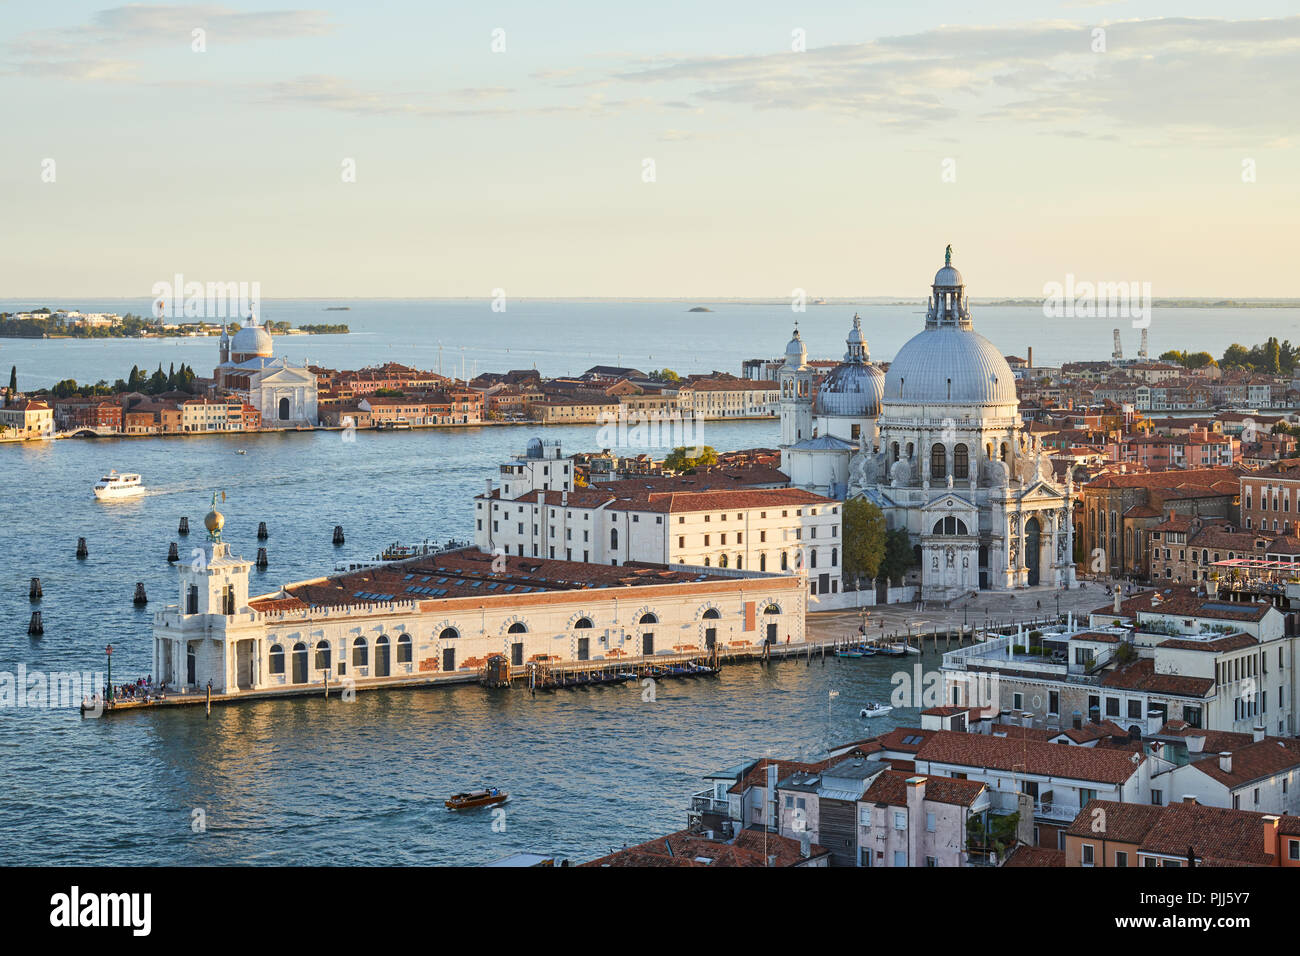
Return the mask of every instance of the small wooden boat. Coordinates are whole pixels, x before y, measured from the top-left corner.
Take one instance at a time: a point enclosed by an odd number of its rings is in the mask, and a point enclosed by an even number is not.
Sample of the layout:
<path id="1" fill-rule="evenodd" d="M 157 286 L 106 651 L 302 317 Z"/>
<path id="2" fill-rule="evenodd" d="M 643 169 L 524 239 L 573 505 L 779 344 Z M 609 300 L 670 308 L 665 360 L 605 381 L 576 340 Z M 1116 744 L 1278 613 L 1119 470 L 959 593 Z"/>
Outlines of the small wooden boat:
<path id="1" fill-rule="evenodd" d="M 468 809 L 499 804 L 507 801 L 509 796 L 506 792 L 496 788 L 489 788 L 460 793 L 454 795 L 444 802 L 448 810 Z"/>

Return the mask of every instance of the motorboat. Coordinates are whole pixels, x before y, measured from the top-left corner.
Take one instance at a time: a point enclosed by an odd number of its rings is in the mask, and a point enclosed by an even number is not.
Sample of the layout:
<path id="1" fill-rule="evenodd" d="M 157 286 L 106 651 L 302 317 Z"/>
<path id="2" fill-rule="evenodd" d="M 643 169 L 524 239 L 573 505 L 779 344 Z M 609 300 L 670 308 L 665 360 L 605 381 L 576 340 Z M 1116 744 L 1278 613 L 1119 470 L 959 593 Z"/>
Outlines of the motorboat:
<path id="1" fill-rule="evenodd" d="M 94 485 L 93 492 L 96 499 L 103 500 L 115 500 L 133 497 L 145 494 L 146 488 L 141 484 L 141 475 L 132 473 L 119 473 L 115 470 L 111 470 L 109 474 L 104 476 Z"/>
<path id="2" fill-rule="evenodd" d="M 506 802 L 510 796 L 506 792 L 498 788 L 493 787 L 455 794 L 445 801 L 446 808 L 450 810 L 468 809 L 499 804 Z"/>
<path id="3" fill-rule="evenodd" d="M 860 718 L 869 718 L 882 716 L 893 711 L 893 707 L 872 702 L 860 710 Z"/>

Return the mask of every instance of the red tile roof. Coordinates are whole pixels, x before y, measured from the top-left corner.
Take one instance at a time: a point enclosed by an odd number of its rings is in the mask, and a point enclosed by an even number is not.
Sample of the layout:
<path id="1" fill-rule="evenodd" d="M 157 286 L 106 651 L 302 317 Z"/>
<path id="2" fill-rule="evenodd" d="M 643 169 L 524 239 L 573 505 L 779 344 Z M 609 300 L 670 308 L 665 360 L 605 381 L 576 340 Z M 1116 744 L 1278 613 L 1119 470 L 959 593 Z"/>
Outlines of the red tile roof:
<path id="1" fill-rule="evenodd" d="M 982 782 L 941 776 L 925 776 L 925 799 L 932 802 L 962 806 L 971 806 L 987 788 Z M 886 804 L 890 806 L 906 806 L 907 780 L 916 778 L 917 774 L 888 769 L 879 775 L 867 790 L 862 799 L 868 802 Z"/>
<path id="2" fill-rule="evenodd" d="M 779 867 L 795 866 L 829 855 L 829 850 L 817 844 L 811 844 L 809 858 L 803 856 L 799 841 L 777 834 L 745 829 L 731 841 L 710 839 L 702 833 L 684 830 L 617 851 L 580 865 L 595 867 L 611 866 L 630 867 L 698 867 L 702 866 L 727 867 L 769 867 L 769 857 L 776 857 L 775 865 Z"/>
<path id="3" fill-rule="evenodd" d="M 1138 851 L 1187 859 L 1189 848 L 1201 864 L 1213 866 L 1272 866 L 1276 859 L 1264 852 L 1264 824 L 1265 814 L 1192 804 L 1178 803 L 1159 807 L 1094 800 L 1086 805 L 1067 830 L 1069 835 L 1138 845 Z M 1104 820 L 1104 831 L 1101 835 L 1094 829 L 1097 820 Z M 1097 810 L 1103 811 L 1104 816 L 1095 816 Z"/>
<path id="4" fill-rule="evenodd" d="M 1153 692 L 1167 695 L 1203 698 L 1214 688 L 1214 678 L 1202 678 L 1154 672 L 1154 659 L 1142 658 L 1105 674 L 1102 680 L 1102 686 L 1125 690 Z"/>
<path id="5" fill-rule="evenodd" d="M 940 731 L 934 733 L 917 754 L 918 762 L 944 763 L 983 769 L 990 769 L 1117 784 L 1127 781 L 1136 771 L 1146 756 L 1134 752 L 1063 745 L 1036 740 L 994 737 L 986 735 Z"/>

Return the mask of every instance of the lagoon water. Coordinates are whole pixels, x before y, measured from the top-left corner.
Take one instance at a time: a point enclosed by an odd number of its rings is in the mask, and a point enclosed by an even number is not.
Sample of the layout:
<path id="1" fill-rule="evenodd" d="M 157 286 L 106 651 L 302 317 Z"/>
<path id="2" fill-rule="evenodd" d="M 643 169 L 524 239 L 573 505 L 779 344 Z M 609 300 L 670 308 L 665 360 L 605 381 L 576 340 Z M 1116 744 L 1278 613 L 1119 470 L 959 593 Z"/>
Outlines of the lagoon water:
<path id="1" fill-rule="evenodd" d="M 483 371 L 535 367 L 545 375 L 577 374 L 594 364 L 630 366 L 646 371 L 667 367 L 682 373 L 718 370 L 739 374 L 743 359 L 780 357 L 797 319 L 811 358 L 840 359 L 855 311 L 860 312 L 873 359 L 887 362 L 923 324 L 923 299 L 913 306 L 836 303 L 793 312 L 788 304 L 712 303 L 710 313 L 690 313 L 691 303 L 659 301 L 592 301 L 510 300 L 504 312 L 492 312 L 489 300 L 350 300 L 348 311 L 324 311 L 335 302 L 316 300 L 266 300 L 260 318 L 299 325 L 344 323 L 352 330 L 346 335 L 275 337 L 277 355 L 340 369 L 396 361 L 457 376 Z M 217 359 L 215 338 L 182 339 L 0 340 L 0 368 L 18 365 L 21 388 L 38 388 L 69 377 L 84 382 L 125 378 L 133 363 L 149 369 L 184 363 L 207 375 Z M 973 306 L 975 328 L 1007 353 L 1023 356 L 1033 346 L 1035 365 L 1052 366 L 1067 361 L 1110 358 L 1113 328 L 1121 329 L 1126 356 L 1136 356 L 1140 335 L 1130 319 L 1046 319 L 1039 307 Z M 1151 319 L 1149 353 L 1153 357 L 1168 349 L 1207 350 L 1218 357 L 1233 341 L 1252 346 L 1271 335 L 1300 343 L 1300 309 L 1155 309 Z M 120 299 L 40 301 L 0 299 L 0 313 L 47 307 L 149 314 L 149 301 Z"/>
<path id="2" fill-rule="evenodd" d="M 528 847 L 588 860 L 614 847 L 678 829 L 702 774 L 765 753 L 787 757 L 917 720 L 915 710 L 899 710 L 867 726 L 856 714 L 863 701 L 889 697 L 894 661 L 832 661 L 731 666 L 718 679 L 662 683 L 652 704 L 631 686 L 541 695 L 465 688 L 362 693 L 353 704 L 304 698 L 215 708 L 209 720 L 198 707 L 83 720 L 75 710 L 0 709 L 0 864 L 479 863 Z M 470 537 L 472 495 L 536 430 L 523 426 L 358 434 L 351 444 L 334 432 L 0 445 L 0 672 L 102 670 L 105 645 L 112 643 L 115 680 L 143 675 L 150 665 L 151 609 L 177 601 L 175 575 L 165 558 L 181 516 L 198 530 L 212 490 L 226 491 L 226 537 L 235 552 L 255 556 L 257 522 L 268 522 L 270 568 L 255 574 L 254 593 L 331 570 L 336 561 L 369 557 L 389 542 Z M 480 303 L 354 302 L 350 312 L 323 312 L 324 302 L 267 303 L 266 318 L 351 324 L 351 335 L 275 339 L 280 353 L 343 368 L 390 360 L 436 368 L 439 341 L 447 373 L 465 352 L 467 368 L 537 367 L 546 374 L 578 372 L 595 363 L 738 372 L 742 359 L 780 354 L 793 319 L 787 306 L 720 305 L 710 314 L 687 314 L 681 303 L 512 303 L 503 317 Z M 22 386 L 123 377 L 130 367 L 187 362 L 204 375 L 215 362 L 216 340 L 3 340 L 0 365 L 17 364 Z M 1012 354 L 1032 344 L 1039 363 L 1108 356 L 1111 322 L 1048 326 L 1036 309 L 1004 309 L 976 315 L 976 327 Z M 1225 317 L 1203 310 L 1156 312 L 1151 354 L 1170 347 L 1221 350 L 1230 341 L 1256 342 L 1271 334 L 1300 340 L 1296 310 L 1250 310 Z M 868 306 L 861 309 L 874 356 L 888 359 L 922 322 L 916 309 Z M 813 356 L 838 357 L 853 310 L 821 305 L 798 317 Z M 445 795 L 485 782 L 511 791 L 504 833 L 493 828 L 491 813 L 450 814 L 442 808 Z M 702 440 L 722 450 L 777 444 L 776 422 L 708 423 Z M 90 496 L 92 482 L 111 467 L 141 472 L 152 493 L 141 499 L 101 505 Z M 42 578 L 45 636 L 27 638 L 28 581 Z M 147 303 L 101 302 L 0 303 L 0 312 L 41 305 L 142 312 Z M 572 451 L 596 448 L 595 426 L 546 429 Z M 137 580 L 146 584 L 151 608 L 137 611 L 130 601 Z M 346 546 L 330 545 L 335 524 L 345 526 Z M 77 537 L 87 538 L 89 558 L 74 558 Z"/>
<path id="3" fill-rule="evenodd" d="M 867 734 L 856 710 L 867 699 L 888 697 L 891 661 L 831 661 L 824 665 L 789 662 L 728 667 L 719 679 L 662 683 L 652 704 L 632 686 L 538 695 L 473 687 L 361 693 L 353 704 L 305 698 L 216 707 L 208 720 L 201 707 L 82 719 L 75 710 L 0 709 L 1 864 L 481 863 L 526 847 L 561 852 L 579 860 L 683 826 L 689 794 L 702 787 L 701 774 L 767 751 L 784 756 Z M 329 571 L 337 561 L 370 557 L 387 542 L 471 536 L 471 497 L 496 465 L 536 432 L 526 426 L 360 434 L 349 444 L 337 432 L 109 441 L 72 440 L 0 447 L 6 483 L 0 529 L 0 672 L 103 671 L 105 645 L 112 643 L 114 681 L 146 674 L 150 665 L 152 608 L 177 601 L 175 573 L 165 560 L 169 541 L 190 547 L 175 531 L 182 514 L 199 530 L 212 490 L 226 490 L 226 539 L 237 554 L 255 556 L 257 522 L 268 522 L 270 568 L 254 574 L 254 593 Z M 504 833 L 493 830 L 491 812 L 449 813 L 441 805 L 447 794 L 484 782 L 511 791 Z M 92 500 L 90 484 L 113 466 L 142 472 L 151 495 L 106 505 Z M 709 425 L 704 440 L 722 449 L 775 444 L 774 422 Z M 42 577 L 45 637 L 27 637 L 29 577 Z M 573 450 L 595 447 L 595 427 L 545 430 Z M 136 581 L 145 583 L 151 608 L 138 610 L 130 603 Z M 330 544 L 333 525 L 343 524 L 348 542 L 339 549 Z M 874 721 L 877 730 L 893 726 L 913 710 Z M 87 538 L 89 558 L 75 559 L 76 538 Z M 206 830 L 194 832 L 195 810 L 202 812 Z"/>

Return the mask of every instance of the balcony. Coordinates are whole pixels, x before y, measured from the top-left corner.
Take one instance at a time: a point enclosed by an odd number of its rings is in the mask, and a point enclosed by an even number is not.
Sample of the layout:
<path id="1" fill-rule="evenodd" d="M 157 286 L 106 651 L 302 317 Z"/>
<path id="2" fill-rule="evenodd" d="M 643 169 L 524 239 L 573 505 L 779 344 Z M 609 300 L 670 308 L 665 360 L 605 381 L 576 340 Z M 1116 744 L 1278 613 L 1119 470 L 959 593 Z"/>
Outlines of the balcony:
<path id="1" fill-rule="evenodd" d="M 1081 809 L 1080 807 L 1063 804 L 1057 804 L 1050 802 L 1036 802 L 1034 806 L 1034 815 L 1036 819 L 1044 819 L 1059 822 L 1072 822 L 1078 815 Z"/>
<path id="2" fill-rule="evenodd" d="M 726 816 L 728 812 L 728 798 L 715 798 L 713 789 L 707 789 L 692 795 L 689 809 L 690 813 L 699 814 L 714 813 Z"/>

